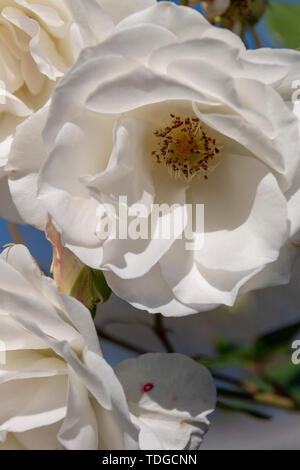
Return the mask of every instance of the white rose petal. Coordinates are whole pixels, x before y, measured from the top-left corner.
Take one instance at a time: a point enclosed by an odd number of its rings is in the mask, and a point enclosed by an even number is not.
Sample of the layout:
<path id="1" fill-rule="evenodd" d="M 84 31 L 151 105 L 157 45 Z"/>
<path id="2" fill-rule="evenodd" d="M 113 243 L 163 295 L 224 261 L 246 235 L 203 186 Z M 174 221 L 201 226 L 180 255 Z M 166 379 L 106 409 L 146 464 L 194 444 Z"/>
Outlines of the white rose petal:
<path id="1" fill-rule="evenodd" d="M 116 373 L 124 388 L 131 413 L 142 429 L 140 436 L 140 444 L 142 449 L 149 449 L 149 442 L 152 449 L 176 450 L 181 449 L 194 450 L 198 449 L 209 426 L 208 415 L 215 409 L 215 387 L 211 376 L 207 369 L 185 356 L 178 354 L 148 354 L 135 359 L 130 359 L 119 364 L 115 368 Z"/>
<path id="2" fill-rule="evenodd" d="M 292 104 L 292 82 L 300 71 L 300 56 L 298 51 L 261 49 L 257 51 L 247 51 L 242 41 L 230 31 L 213 27 L 195 10 L 163 2 L 128 16 L 121 20 L 110 37 L 97 46 L 85 49 L 77 62 L 56 88 L 41 141 L 46 160 L 43 167 L 36 168 L 34 179 L 28 176 L 33 170 L 25 170 L 19 183 L 14 189 L 11 176 L 10 186 L 19 211 L 30 223 L 36 213 L 36 221 L 43 229 L 42 212 L 49 212 L 67 247 L 87 265 L 104 270 L 109 285 L 118 295 L 138 308 L 171 316 L 178 316 L 212 309 L 221 304 L 232 306 L 239 295 L 253 289 L 288 282 L 292 265 L 298 251 L 293 243 L 297 238 L 300 225 L 300 214 L 297 209 L 300 190 L 299 114 Z M 99 237 L 99 212 L 104 203 L 117 206 L 119 196 L 126 196 L 130 218 L 137 224 L 150 218 L 153 204 L 167 204 L 171 207 L 164 220 L 176 214 L 176 229 L 169 239 L 119 239 L 111 236 L 104 239 Z M 204 243 L 200 249 L 186 251 L 187 238 L 179 239 L 187 222 L 184 204 L 204 204 Z M 157 132 L 162 134 L 173 125 L 171 144 L 165 144 Z M 146 211 L 141 218 L 134 211 L 135 204 L 143 204 Z M 12 153 L 21 161 L 22 149 L 13 144 Z M 38 203 L 34 201 L 32 188 L 38 184 Z M 189 131 L 183 125 L 188 118 L 191 126 Z M 176 115 L 182 123 L 176 128 Z M 193 136 L 192 148 L 187 135 Z M 40 211 L 36 208 L 37 203 L 44 208 Z M 193 236 L 202 236 L 201 229 Z M 184 225 L 178 222 L 183 215 Z"/>

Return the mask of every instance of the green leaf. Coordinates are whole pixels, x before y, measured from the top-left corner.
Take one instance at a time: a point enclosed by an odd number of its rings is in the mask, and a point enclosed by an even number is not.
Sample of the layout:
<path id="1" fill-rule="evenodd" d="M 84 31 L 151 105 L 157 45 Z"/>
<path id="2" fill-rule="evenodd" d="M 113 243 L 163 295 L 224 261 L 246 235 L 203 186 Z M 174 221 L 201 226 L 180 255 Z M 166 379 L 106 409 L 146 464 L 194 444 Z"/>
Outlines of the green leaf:
<path id="1" fill-rule="evenodd" d="M 102 303 L 106 302 L 109 298 L 112 292 L 105 279 L 103 272 L 98 270 L 92 269 L 91 272 L 92 278 L 98 292 L 100 299 L 100 303 Z"/>
<path id="2" fill-rule="evenodd" d="M 247 365 L 253 362 L 252 359 L 253 354 L 252 349 L 247 347 L 241 346 L 226 339 L 227 338 L 221 338 L 216 343 L 216 350 L 218 354 L 218 357 L 213 359 L 209 358 L 199 358 L 199 362 L 209 368 L 214 368 L 223 367 L 228 365 L 232 367 L 239 367 Z"/>
<path id="3" fill-rule="evenodd" d="M 203 359 L 201 358 L 196 360 L 207 368 L 212 369 L 230 366 L 231 367 L 242 367 L 249 364 L 249 360 L 244 357 L 243 356 L 241 352 L 237 352 L 236 354 L 232 354 L 226 355 L 222 357 L 214 359 Z"/>
<path id="4" fill-rule="evenodd" d="M 221 356 L 228 355 L 236 355 L 236 353 L 240 352 L 242 348 L 240 346 L 225 338 L 222 338 L 217 341 L 216 346 L 217 353 Z"/>
<path id="5" fill-rule="evenodd" d="M 296 49 L 300 46 L 300 5 L 293 4 L 272 2 L 269 6 L 266 16 L 269 28 L 271 29 L 274 34 L 275 38 L 284 46 L 289 48 Z"/>
<path id="6" fill-rule="evenodd" d="M 276 330 L 264 335 L 260 337 L 256 340 L 251 348 L 253 352 L 253 357 L 255 361 L 265 360 L 269 355 L 286 348 L 290 348 L 291 343 L 294 337 L 300 328 L 300 321 L 295 323 L 287 326 Z"/>
<path id="7" fill-rule="evenodd" d="M 253 399 L 253 395 L 242 388 L 238 389 L 225 388 L 223 387 L 217 386 L 218 396 L 221 397 L 225 397 L 235 399 L 248 399 L 254 401 Z"/>
<path id="8" fill-rule="evenodd" d="M 107 284 L 104 276 L 101 271 L 95 270 L 85 266 L 81 271 L 74 284 L 71 291 L 70 295 L 74 297 L 81 302 L 90 310 L 92 315 L 95 310 L 95 305 L 104 303 L 110 296 L 111 290 Z"/>
<path id="9" fill-rule="evenodd" d="M 299 366 L 295 366 L 291 361 L 289 356 L 283 362 L 277 363 L 277 361 L 267 366 L 265 370 L 265 374 L 269 382 L 273 382 L 277 383 L 281 386 L 295 399 L 297 407 L 299 408 L 300 402 L 300 371 Z"/>
<path id="10" fill-rule="evenodd" d="M 293 392 L 294 389 L 299 390 L 300 390 L 300 371 L 299 371 L 291 377 L 287 385 Z M 299 396 L 300 399 L 300 394 L 298 394 Z"/>
<path id="11" fill-rule="evenodd" d="M 259 419 L 268 420 L 272 418 L 272 416 L 257 408 L 251 404 L 247 403 L 246 401 L 238 400 L 234 400 L 222 398 L 219 398 L 217 405 L 220 408 L 230 411 L 242 412 Z"/>

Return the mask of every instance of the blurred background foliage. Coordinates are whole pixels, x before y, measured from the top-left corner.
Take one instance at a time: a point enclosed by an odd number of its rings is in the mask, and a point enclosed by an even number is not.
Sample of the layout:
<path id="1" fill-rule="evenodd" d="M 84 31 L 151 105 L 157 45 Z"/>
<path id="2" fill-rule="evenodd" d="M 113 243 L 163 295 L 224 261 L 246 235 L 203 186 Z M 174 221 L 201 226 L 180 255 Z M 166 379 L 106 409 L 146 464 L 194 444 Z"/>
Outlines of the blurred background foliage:
<path id="1" fill-rule="evenodd" d="M 280 2 L 270 1 L 267 9 L 266 18 L 266 26 L 274 37 L 274 40 L 280 48 L 280 46 L 295 49 L 300 47 L 300 0 L 291 0 L 288 2 Z"/>

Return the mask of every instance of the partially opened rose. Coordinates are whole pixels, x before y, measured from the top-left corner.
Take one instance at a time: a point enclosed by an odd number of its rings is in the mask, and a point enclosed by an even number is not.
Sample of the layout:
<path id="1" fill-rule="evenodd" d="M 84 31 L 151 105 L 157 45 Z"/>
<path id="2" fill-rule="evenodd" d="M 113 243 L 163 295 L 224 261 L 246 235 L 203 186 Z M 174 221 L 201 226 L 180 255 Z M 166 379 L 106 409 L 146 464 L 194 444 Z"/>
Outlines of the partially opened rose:
<path id="1" fill-rule="evenodd" d="M 0 449 L 61 449 L 78 450 L 101 449 L 178 449 L 199 447 L 208 426 L 207 416 L 215 407 L 215 388 L 211 375 L 204 367 L 181 355 L 147 355 L 119 364 L 115 373 L 102 356 L 96 331 L 89 311 L 78 301 L 59 292 L 53 280 L 44 276 L 35 264 L 26 248 L 20 245 L 5 250 L 0 257 Z"/>
<path id="2" fill-rule="evenodd" d="M 41 146 L 48 158 L 39 175 L 39 196 L 41 227 L 49 212 L 67 247 L 89 266 L 102 269 L 111 288 L 120 296 L 138 308 L 171 316 L 213 309 L 217 304 L 233 305 L 238 295 L 252 289 L 288 282 L 291 268 L 297 249 L 294 245 L 300 225 L 299 200 L 299 120 L 292 108 L 292 82 L 300 72 L 300 55 L 298 51 L 261 49 L 247 52 L 241 40 L 229 31 L 213 27 L 196 11 L 164 2 L 128 17 L 118 25 L 113 35 L 100 46 L 87 49 L 56 90 Z M 116 218 L 124 208 L 129 210 L 129 221 L 137 227 L 148 221 L 153 211 L 153 204 L 168 204 L 169 209 L 158 218 L 157 228 L 175 218 L 175 229 L 170 237 L 109 237 L 104 240 L 99 234 L 103 218 L 103 202 L 117 207 L 120 196 L 124 198 Z M 187 250 L 187 238 L 197 241 L 202 234 L 202 227 L 195 227 L 190 237 L 181 234 L 191 218 L 184 204 L 204 205 L 204 245 Z M 29 187 L 12 177 L 11 187 L 20 212 L 30 220 L 35 202 L 23 197 Z M 12 164 L 21 172 L 21 158 L 24 141 L 20 141 Z M 137 203 L 145 209 L 142 215 L 137 209 Z M 28 166 L 23 173 L 31 175 Z"/>
<path id="3" fill-rule="evenodd" d="M 83 47 L 97 44 L 106 38 L 118 21 L 134 11 L 154 4 L 154 0 L 122 0 L 122 7 L 118 0 L 37 0 L 33 2 L 26 0 L 0 0 L 0 113 L 1 121 L 0 144 L 0 192 L 1 200 L 0 215 L 12 220 L 20 220 L 11 200 L 3 168 L 9 157 L 11 145 L 16 135 L 19 140 L 22 135 L 26 142 L 34 137 L 27 133 L 29 121 L 40 122 L 43 127 L 48 101 L 56 84 L 78 57 Z M 36 158 L 35 153 L 39 149 L 30 149 L 32 158 Z M 35 189 L 35 181 L 31 178 L 30 185 Z M 29 168 L 33 160 L 23 164 Z"/>

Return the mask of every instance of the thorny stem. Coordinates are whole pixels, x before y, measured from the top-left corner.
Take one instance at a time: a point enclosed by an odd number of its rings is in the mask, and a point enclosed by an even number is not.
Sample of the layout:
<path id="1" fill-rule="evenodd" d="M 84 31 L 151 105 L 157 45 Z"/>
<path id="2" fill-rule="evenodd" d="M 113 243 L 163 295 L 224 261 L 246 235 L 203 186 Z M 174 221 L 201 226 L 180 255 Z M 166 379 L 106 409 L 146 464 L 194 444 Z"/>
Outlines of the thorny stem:
<path id="1" fill-rule="evenodd" d="M 174 350 L 167 336 L 165 326 L 164 328 L 163 318 L 161 314 L 156 314 L 154 320 L 154 328 L 153 326 L 154 331 L 161 341 L 165 348 L 168 353 L 170 353 L 174 352 Z"/>
<path id="2" fill-rule="evenodd" d="M 128 349 L 135 352 L 139 354 L 145 354 L 149 352 L 150 351 L 145 350 L 145 349 L 134 346 L 132 344 L 128 343 L 127 342 L 116 338 L 106 333 L 101 329 L 98 328 L 97 331 L 98 334 L 101 339 L 106 339 L 106 340 L 114 343 L 123 348 Z"/>
<path id="3" fill-rule="evenodd" d="M 161 314 L 156 314 L 154 320 L 153 330 L 162 343 L 168 353 L 174 352 L 174 350 L 166 335 L 166 331 L 163 324 L 163 318 Z M 149 353 L 149 351 L 139 347 L 133 345 L 123 340 L 118 339 L 105 332 L 101 329 L 97 327 L 97 332 L 101 339 L 105 339 L 119 345 L 120 346 L 138 353 L 143 354 Z"/>

